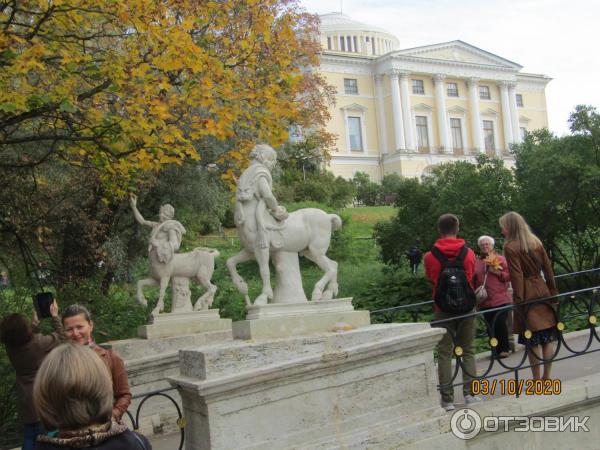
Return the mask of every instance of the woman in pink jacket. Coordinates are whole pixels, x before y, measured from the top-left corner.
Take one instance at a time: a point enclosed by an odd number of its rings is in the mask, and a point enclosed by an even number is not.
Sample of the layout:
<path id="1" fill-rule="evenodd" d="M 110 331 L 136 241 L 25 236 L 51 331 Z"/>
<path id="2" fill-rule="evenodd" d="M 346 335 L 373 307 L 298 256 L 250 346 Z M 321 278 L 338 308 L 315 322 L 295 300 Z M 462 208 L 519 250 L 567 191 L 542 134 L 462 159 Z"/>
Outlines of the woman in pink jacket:
<path id="1" fill-rule="evenodd" d="M 510 275 L 506 259 L 494 251 L 495 240 L 491 237 L 485 235 L 478 238 L 478 245 L 481 251 L 481 257 L 476 260 L 475 266 L 474 283 L 476 288 L 484 284 L 487 292 L 487 299 L 479 304 L 479 310 L 484 311 L 512 304 L 512 297 L 508 289 Z M 493 349 L 495 354 L 500 358 L 504 358 L 508 356 L 509 347 L 507 318 L 510 310 L 484 312 L 484 318 L 488 326 L 488 333 L 491 338 L 496 338 L 497 346 Z"/>

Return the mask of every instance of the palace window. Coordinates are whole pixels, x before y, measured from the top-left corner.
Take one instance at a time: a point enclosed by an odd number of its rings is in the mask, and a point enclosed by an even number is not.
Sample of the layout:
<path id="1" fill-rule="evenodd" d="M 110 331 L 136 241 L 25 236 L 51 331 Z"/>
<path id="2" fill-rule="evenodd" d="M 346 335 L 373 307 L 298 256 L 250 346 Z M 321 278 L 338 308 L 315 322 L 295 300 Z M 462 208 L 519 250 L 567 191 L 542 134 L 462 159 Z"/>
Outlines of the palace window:
<path id="1" fill-rule="evenodd" d="M 424 86 L 424 82 L 423 80 L 413 79 L 412 82 L 412 86 L 413 94 L 425 94 Z"/>
<path id="2" fill-rule="evenodd" d="M 526 137 L 527 133 L 527 131 L 526 127 L 520 127 L 520 132 L 521 140 L 524 141 Z"/>
<path id="3" fill-rule="evenodd" d="M 485 146 L 485 150 L 495 150 L 494 124 L 492 120 L 483 120 L 483 130 Z"/>
<path id="4" fill-rule="evenodd" d="M 522 94 L 516 94 L 516 103 L 518 107 L 523 107 L 523 99 Z"/>
<path id="5" fill-rule="evenodd" d="M 356 79 L 349 79 L 345 78 L 344 81 L 344 90 L 345 94 L 358 94 L 358 90 L 357 81 Z"/>
<path id="6" fill-rule="evenodd" d="M 457 83 L 447 83 L 447 93 L 448 97 L 457 97 L 459 96 L 458 87 Z"/>
<path id="7" fill-rule="evenodd" d="M 359 52 L 358 41 L 358 40 L 357 36 L 353 36 L 354 52 Z"/>
<path id="8" fill-rule="evenodd" d="M 417 131 L 417 140 L 418 140 L 417 144 L 419 149 L 428 149 L 429 147 L 428 129 L 427 116 L 415 116 L 416 127 Z"/>
<path id="9" fill-rule="evenodd" d="M 485 100 L 490 100 L 491 98 L 489 86 L 479 86 L 479 89 L 480 99 Z"/>
<path id="10" fill-rule="evenodd" d="M 339 37 L 340 43 L 340 49 L 341 51 L 345 51 L 345 38 L 342 36 Z"/>
<path id="11" fill-rule="evenodd" d="M 458 118 L 451 118 L 450 120 L 452 139 L 452 145 L 454 149 L 463 149 L 463 142 L 462 131 L 461 120 Z"/>
<path id="12" fill-rule="evenodd" d="M 348 122 L 348 131 L 350 147 L 350 151 L 363 151 L 363 143 L 361 121 L 361 117 L 356 117 L 350 116 L 347 118 Z"/>
<path id="13" fill-rule="evenodd" d="M 332 44 L 331 37 L 327 37 L 327 46 L 328 50 L 331 50 L 332 48 Z"/>
<path id="14" fill-rule="evenodd" d="M 351 36 L 347 36 L 346 38 L 347 42 L 347 51 L 350 52 L 352 51 L 352 41 Z"/>

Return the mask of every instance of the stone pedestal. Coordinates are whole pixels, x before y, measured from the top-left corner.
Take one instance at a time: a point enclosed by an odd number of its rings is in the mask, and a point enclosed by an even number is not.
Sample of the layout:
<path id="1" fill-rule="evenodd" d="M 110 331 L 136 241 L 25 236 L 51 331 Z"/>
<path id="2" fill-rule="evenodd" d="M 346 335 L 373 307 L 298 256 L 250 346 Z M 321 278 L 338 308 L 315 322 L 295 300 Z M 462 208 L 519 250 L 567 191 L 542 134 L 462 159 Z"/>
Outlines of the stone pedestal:
<path id="1" fill-rule="evenodd" d="M 179 375 L 179 350 L 185 348 L 195 348 L 233 340 L 229 321 L 229 328 L 215 331 L 208 331 L 196 334 L 152 339 L 142 339 L 138 338 L 116 341 L 109 341 L 101 346 L 113 349 L 124 361 L 133 396 L 171 387 L 166 377 Z M 139 412 L 140 430 L 143 434 L 150 435 L 157 433 L 175 432 L 179 429 L 176 423 L 178 417 L 176 408 L 169 400 L 161 396 L 155 396 L 144 403 Z M 134 398 L 129 408 L 134 417 L 142 398 Z M 169 391 L 168 394 L 172 396 L 181 404 L 178 391 Z M 128 417 L 123 418 L 128 425 L 133 426 Z"/>
<path id="2" fill-rule="evenodd" d="M 257 449 L 396 448 L 398 444 L 439 433 L 440 423 L 444 415 L 436 388 L 437 378 L 433 358 L 433 348 L 445 332 L 425 324 L 388 324 L 370 326 L 348 332 L 315 334 L 310 336 L 263 340 L 254 342 L 238 341 L 180 351 L 181 375 L 169 378 L 172 383 L 178 385 L 188 426 L 186 430 L 186 450 Z"/>
<path id="3" fill-rule="evenodd" d="M 273 299 L 273 304 L 307 302 L 307 298 L 303 289 L 301 274 L 299 264 L 298 252 L 289 252 L 279 251 L 272 253 L 272 258 L 275 269 L 276 280 L 275 285 Z"/>
<path id="4" fill-rule="evenodd" d="M 193 306 L 191 300 L 191 292 L 189 286 L 190 281 L 189 278 L 181 277 L 174 277 L 171 279 L 172 291 L 172 308 L 171 313 L 184 313 L 193 311 Z"/>
<path id="5" fill-rule="evenodd" d="M 218 308 L 208 310 L 179 312 L 165 313 L 154 316 L 151 316 L 151 324 L 138 327 L 138 336 L 147 339 L 188 335 L 199 333 L 218 331 L 222 331 L 227 332 L 231 330 L 231 319 L 220 319 Z"/>
<path id="6" fill-rule="evenodd" d="M 368 311 L 354 311 L 351 298 L 345 298 L 322 301 L 311 301 L 292 303 L 278 303 L 263 305 L 254 305 L 247 307 L 247 319 L 233 323 L 233 336 L 238 339 L 262 339 L 304 335 L 312 333 L 332 331 L 338 326 L 343 324 L 345 328 L 358 328 L 370 325 L 370 316 Z"/>

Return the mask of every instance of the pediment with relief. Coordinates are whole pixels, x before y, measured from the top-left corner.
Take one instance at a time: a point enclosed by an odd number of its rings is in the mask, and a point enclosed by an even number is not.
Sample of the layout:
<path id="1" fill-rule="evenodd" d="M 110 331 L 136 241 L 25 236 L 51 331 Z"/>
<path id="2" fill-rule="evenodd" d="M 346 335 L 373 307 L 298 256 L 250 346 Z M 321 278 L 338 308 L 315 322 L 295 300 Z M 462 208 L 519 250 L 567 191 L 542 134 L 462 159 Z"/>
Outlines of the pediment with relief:
<path id="1" fill-rule="evenodd" d="M 520 65 L 461 41 L 454 41 L 445 43 L 413 48 L 399 51 L 395 54 L 447 61 L 496 66 L 518 70 L 522 68 Z"/>

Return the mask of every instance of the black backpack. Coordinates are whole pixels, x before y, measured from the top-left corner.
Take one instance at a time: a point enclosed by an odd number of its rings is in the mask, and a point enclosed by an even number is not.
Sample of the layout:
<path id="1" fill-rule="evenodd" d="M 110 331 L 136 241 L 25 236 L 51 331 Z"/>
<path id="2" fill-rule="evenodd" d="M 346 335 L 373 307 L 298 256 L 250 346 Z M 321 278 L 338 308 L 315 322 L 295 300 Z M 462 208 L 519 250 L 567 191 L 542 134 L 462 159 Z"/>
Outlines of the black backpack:
<path id="1" fill-rule="evenodd" d="M 438 279 L 434 300 L 438 307 L 444 312 L 454 314 L 464 314 L 472 311 L 476 303 L 476 297 L 474 291 L 468 282 L 464 267 L 464 260 L 468 250 L 464 245 L 455 260 L 449 260 L 438 248 L 434 246 L 431 252 L 438 260 L 442 266 Z"/>

